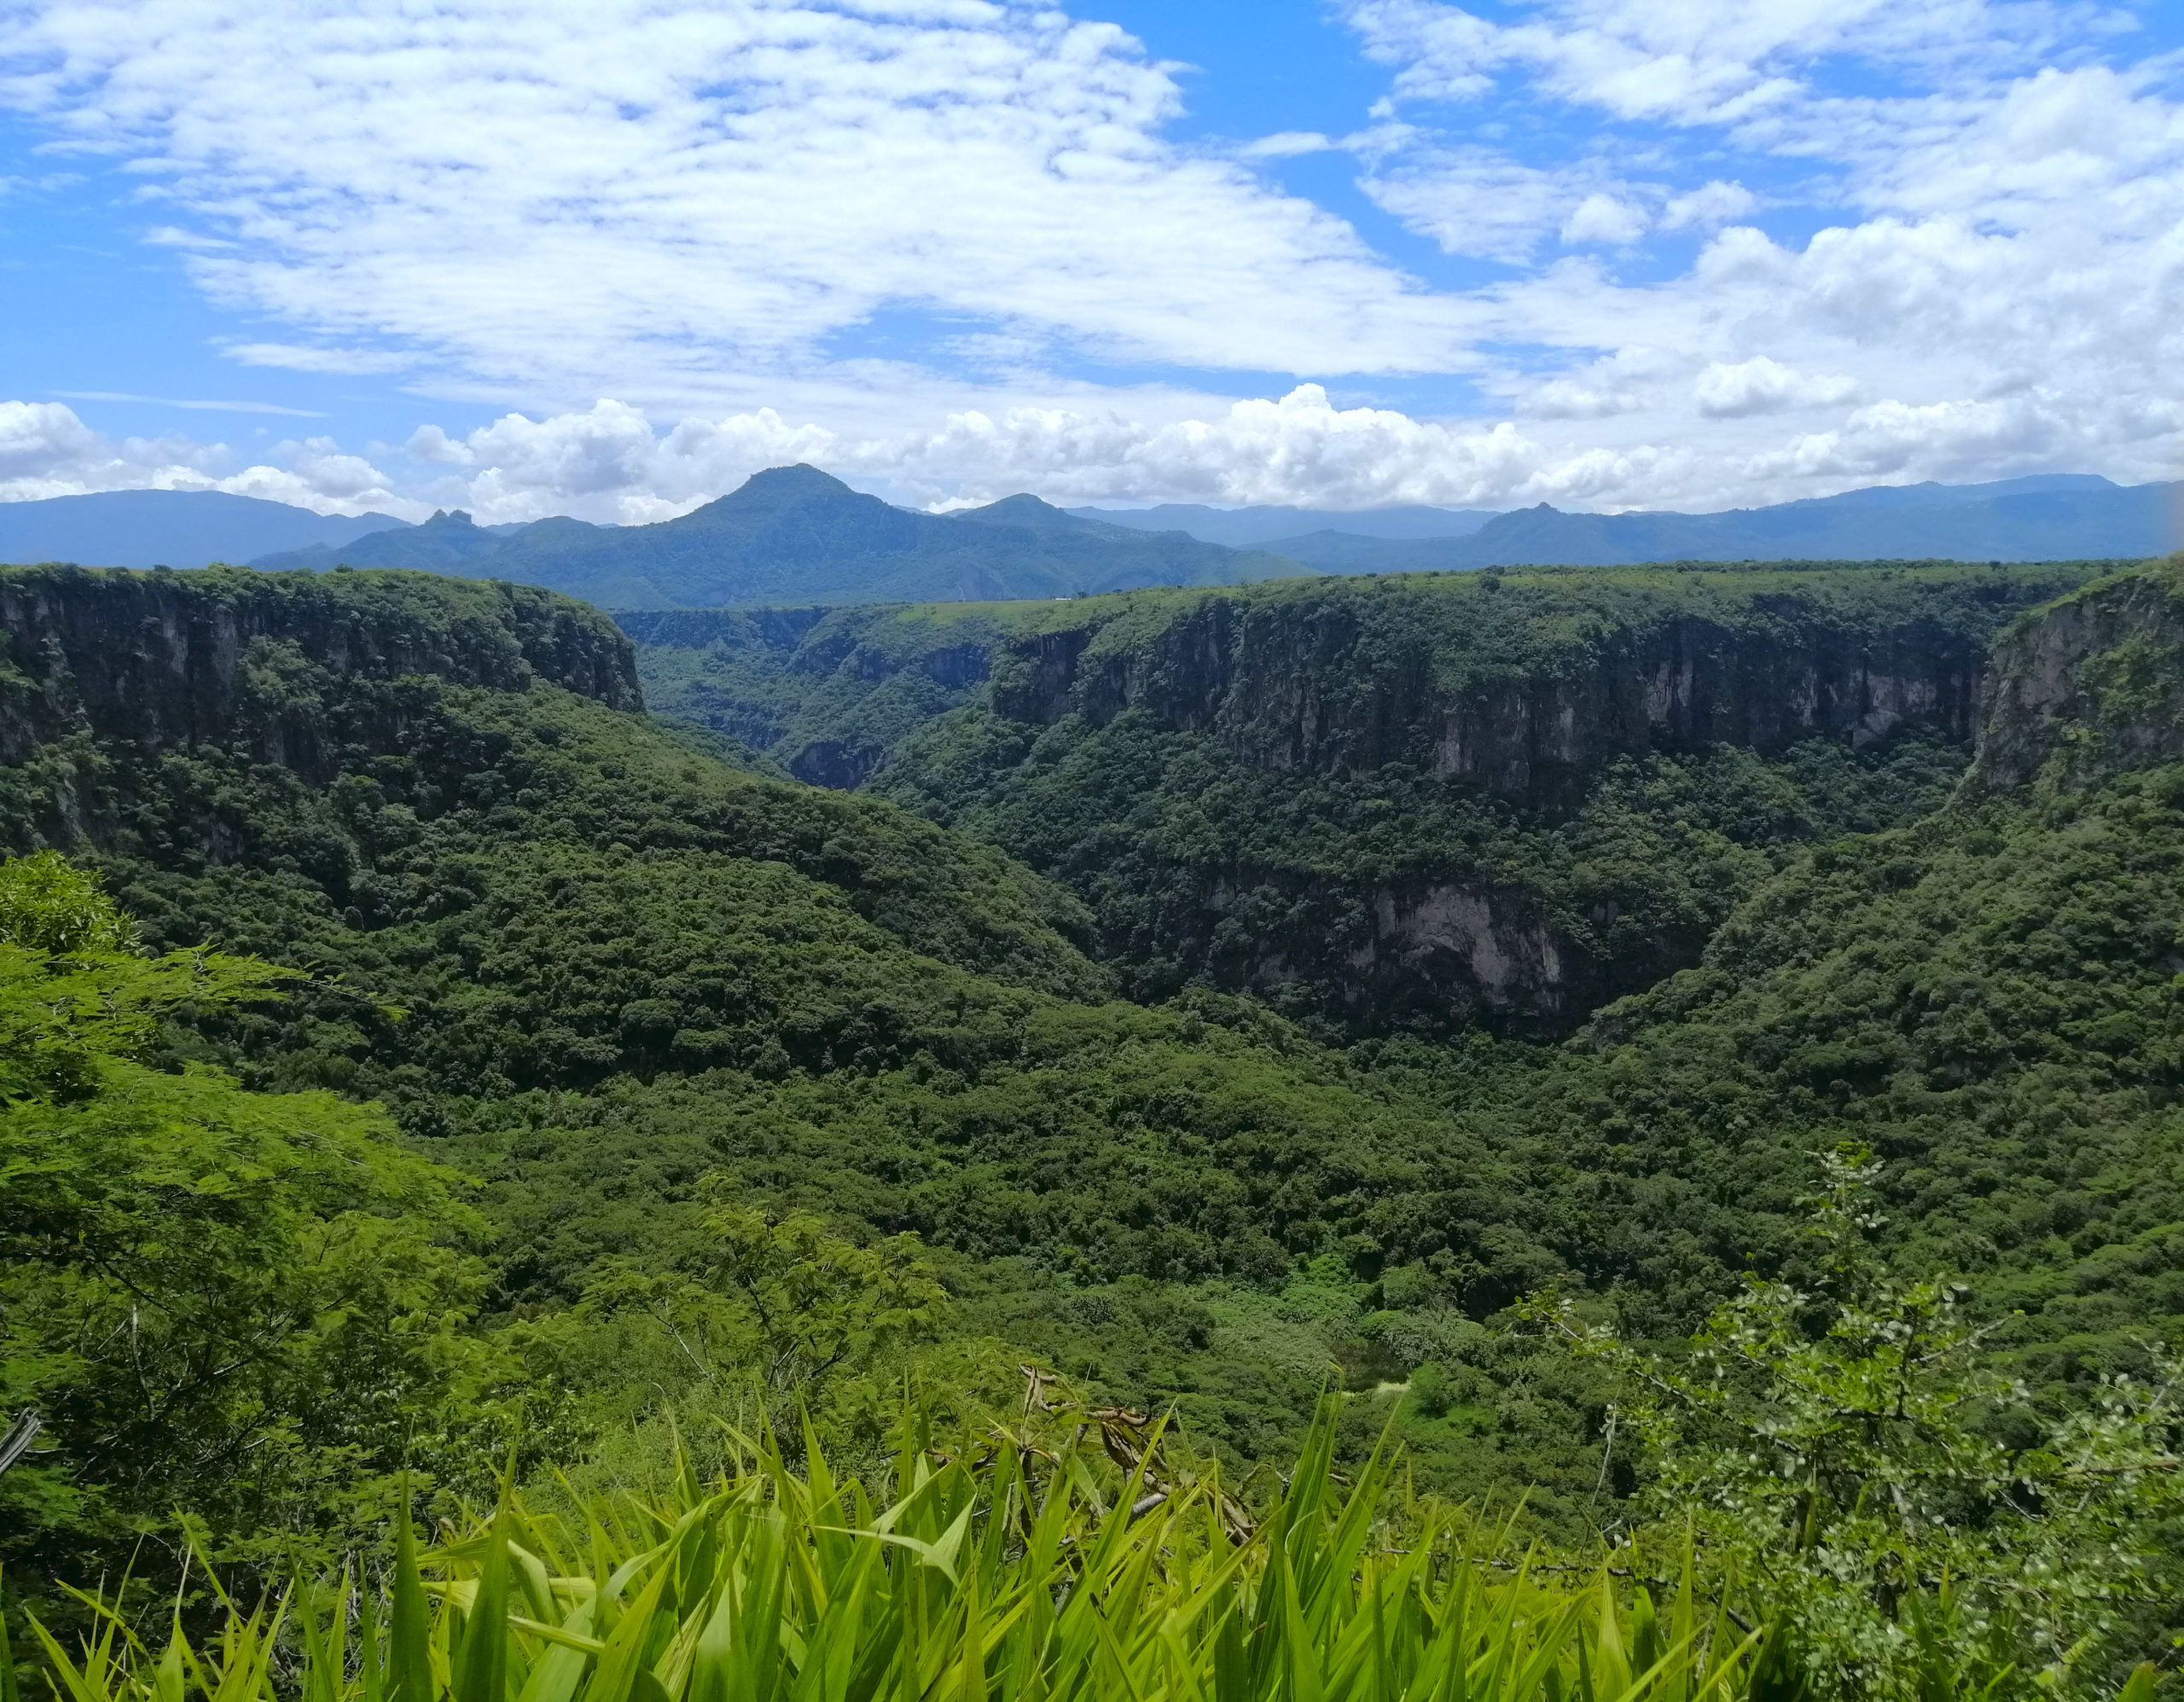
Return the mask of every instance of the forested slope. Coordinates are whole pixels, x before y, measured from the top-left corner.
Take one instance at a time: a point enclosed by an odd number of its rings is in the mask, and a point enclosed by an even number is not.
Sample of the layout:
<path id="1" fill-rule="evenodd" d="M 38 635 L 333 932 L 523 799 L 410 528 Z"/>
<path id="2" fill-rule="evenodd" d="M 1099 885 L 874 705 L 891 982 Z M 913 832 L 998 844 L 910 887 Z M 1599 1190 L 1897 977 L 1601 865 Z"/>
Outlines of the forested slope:
<path id="1" fill-rule="evenodd" d="M 1595 1006 L 1692 963 L 1734 902 L 1798 846 L 1910 820 L 1938 805 L 1970 750 L 1987 638 L 2014 613 L 2091 577 L 2090 563 L 1995 570 L 1934 563 L 1890 568 L 1643 571 L 1275 582 L 1239 591 L 1142 593 L 1060 604 L 626 615 L 653 708 L 724 731 L 804 779 L 873 791 L 979 835 L 1071 887 L 1095 913 L 1095 947 L 1137 998 L 1159 998 L 1196 982 L 1252 993 L 1327 1032 L 1458 1031 L 1480 1022 L 1513 1032 L 1568 1033 Z"/>
<path id="2" fill-rule="evenodd" d="M 1280 1284 L 1332 1237 L 1329 1200 L 1368 1213 L 1457 1136 L 1432 1106 L 1378 1089 L 1280 1021 L 1218 998 L 1157 1012 L 1110 1001 L 1107 977 L 1071 943 L 1087 919 L 1070 897 L 990 849 L 892 806 L 736 770 L 622 706 L 635 701 L 624 640 L 596 614 L 547 594 L 395 572 L 165 575 L 29 568 L 0 576 L 20 638 L 7 683 L 19 707 L 0 804 L 10 851 L 57 847 L 92 863 L 154 950 L 212 942 L 307 972 L 288 997 L 196 1012 L 175 1043 L 265 1089 L 325 1088 L 386 1101 L 413 1142 L 484 1177 L 491 1283 L 478 1304 L 499 1322 L 591 1304 L 595 1323 L 534 1344 L 540 1375 L 614 1406 L 685 1388 L 694 1374 L 662 1342 L 595 1351 L 594 1327 L 619 1340 L 618 1272 L 673 1269 L 690 1252 L 709 1173 L 756 1202 L 817 1210 L 867 1235 L 914 1229 L 950 1254 L 966 1304 L 1096 1374 L 1109 1349 L 1173 1384 L 1168 1346 L 1216 1372 L 1205 1414 L 1220 1432 L 1275 1446 L 1310 1407 L 1328 1343 L 1310 1330 L 1280 1354 L 1236 1354 L 1205 1315 L 1131 1292 L 1082 1308 L 1072 1291 L 1124 1278 Z"/>
<path id="3" fill-rule="evenodd" d="M 744 720 L 723 723 L 775 763 L 824 721 L 883 746 L 880 781 L 954 823 L 741 767 L 637 710 L 632 652 L 603 617 L 547 594 L 399 573 L 152 575 L 36 569 L 0 574 L 11 635 L 0 821 L 10 851 L 56 846 L 99 868 L 152 948 L 215 942 L 305 971 L 292 995 L 177 1005 L 151 1068 L 217 1062 L 254 1086 L 384 1099 L 410 1147 L 479 1176 L 482 1225 L 434 1220 L 479 1261 L 433 1313 L 446 1339 L 485 1343 L 539 1449 L 584 1448 L 668 1403 L 715 1398 L 736 1348 L 705 1346 L 722 1211 L 804 1211 L 870 1259 L 916 1232 L 952 1298 L 928 1372 L 970 1385 L 1029 1352 L 1108 1395 L 1165 1403 L 1232 1454 L 1279 1456 L 1330 1370 L 1356 1391 L 1412 1380 L 1401 1425 L 1426 1481 L 1471 1493 L 1536 1486 L 1531 1515 L 1566 1532 L 1640 1482 L 1606 1446 L 1606 1386 L 1513 1324 L 1512 1303 L 1554 1285 L 1646 1335 L 1678 1336 L 1751 1271 L 1810 1275 L 1800 1204 L 1838 1141 L 1878 1151 L 1896 1254 L 1966 1278 L 2041 1409 L 2184 1329 L 2177 1128 L 2184 783 L 2175 769 L 2184 596 L 2175 564 L 2094 580 L 2090 567 L 1607 576 L 1325 586 L 1042 605 L 630 622 Z M 1209 935 L 1248 966 L 1267 937 L 1293 954 L 1379 927 L 1359 883 L 1479 882 L 1481 869 L 1641 990 L 1594 1013 L 1573 979 L 1553 1014 L 1568 1044 L 1495 1036 L 1490 1006 L 1400 962 L 1411 1002 L 1359 1019 L 1339 977 L 1297 1002 L 1320 1032 L 1218 987 L 1223 958 L 1175 950 L 1235 873 L 1301 872 L 1284 909 L 1233 904 Z M 858 1374 L 807 1388 L 822 1426 L 869 1445 L 886 1403 Z M 1117 947 L 1118 919 L 1141 915 L 1171 968 Z M 1076 898 L 978 836 L 1030 847 L 1086 896 Z M 1342 1421 L 1352 1447 L 1391 1409 L 1359 1401 Z M 391 1419 L 369 1441 L 371 1469 L 393 1469 Z"/>
<path id="4" fill-rule="evenodd" d="M 725 726 L 793 768 L 827 749 L 868 752 L 869 787 L 969 828 L 1066 880 L 1094 906 L 1099 947 L 1141 996 L 1205 978 L 1358 1022 L 1357 987 L 1405 912 L 1387 896 L 1436 880 L 1477 905 L 1468 918 L 1444 898 L 1440 945 L 1498 943 L 1494 909 L 1527 902 L 1553 928 L 1531 961 L 1540 986 L 1589 946 L 1607 973 L 1548 1007 L 1576 1041 L 1559 1049 L 1397 1040 L 1414 1010 L 1460 1032 L 1494 1006 L 1415 952 L 1359 1025 L 1387 1034 L 1347 1054 L 1374 1082 L 1442 1105 L 1469 1138 L 1435 1150 L 1401 1195 L 1330 1199 L 1324 1214 L 1369 1263 L 1403 1263 L 1404 1305 L 1484 1316 L 1556 1269 L 1614 1293 L 1642 1327 L 1674 1330 L 1738 1267 L 1791 1257 L 1783 1233 L 1821 1150 L 1839 1139 L 1867 1142 L 1889 1162 L 1894 1237 L 1919 1258 L 1989 1280 L 2024 1316 L 2001 1335 L 2049 1385 L 2133 1362 L 2135 1339 L 2177 1328 L 2184 1196 L 2174 1118 L 2180 824 L 2167 764 L 2184 752 L 2184 631 L 2174 563 L 2096 579 L 2092 566 L 1594 575 L 1302 585 L 1050 607 L 627 619 L 659 702 Z M 1588 1016 L 1614 974 L 1640 991 Z M 1466 1170 L 1467 1151 L 1494 1153 L 1490 1182 Z M 2089 578 L 2093 585 L 2030 616 L 2026 607 Z"/>
<path id="5" fill-rule="evenodd" d="M 2184 1326 L 2184 1131 L 2175 1105 L 2184 1063 L 2184 793 L 2176 708 L 2184 678 L 2184 576 L 2175 561 L 2096 584 L 2013 627 L 1998 643 L 1974 774 L 1948 808 L 1908 828 L 1816 848 L 1758 888 L 1712 939 L 1701 965 L 1599 1014 L 1576 1045 L 1531 1070 L 1455 1084 L 1474 1126 L 1497 1128 L 1526 1159 L 1536 1229 L 1563 1258 L 1650 1309 L 1751 1252 L 1808 1177 L 1812 1151 L 1842 1139 L 1867 1145 L 1889 1162 L 1891 1236 L 1912 1255 L 1983 1283 L 1997 1310 L 2022 1309 L 1999 1336 L 2043 1382 L 2084 1379 L 2126 1365 Z"/>

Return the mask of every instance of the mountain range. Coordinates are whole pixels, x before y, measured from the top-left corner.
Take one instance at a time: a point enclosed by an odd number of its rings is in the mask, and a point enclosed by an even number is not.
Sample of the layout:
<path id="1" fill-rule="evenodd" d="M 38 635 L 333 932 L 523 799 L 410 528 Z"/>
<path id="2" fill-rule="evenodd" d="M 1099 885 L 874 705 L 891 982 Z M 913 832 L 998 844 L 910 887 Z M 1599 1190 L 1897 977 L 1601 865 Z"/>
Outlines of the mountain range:
<path id="1" fill-rule="evenodd" d="M 195 568 L 218 561 L 246 561 L 261 555 L 321 544 L 338 549 L 372 532 L 405 526 L 396 516 L 375 513 L 355 517 L 328 516 L 288 504 L 223 492 L 145 490 L 107 492 L 0 503 L 0 562 L 61 561 L 141 568 L 160 566 Z"/>
<path id="2" fill-rule="evenodd" d="M 2124 488 L 2096 475 L 2036 476 L 1975 485 L 1880 486 L 1769 507 L 1697 514 L 1662 512 L 1572 514 L 1544 504 L 1492 518 L 1465 537 L 1368 536 L 1348 517 L 1310 534 L 1268 538 L 1262 547 L 1324 573 L 1463 570 L 1499 566 L 1616 566 L 1680 561 L 1882 560 L 2030 561 L 2153 556 L 2184 542 L 2184 484 L 2153 484 Z"/>
<path id="3" fill-rule="evenodd" d="M 421 525 L 341 545 L 323 545 L 259 557 L 249 565 L 267 569 L 388 566 L 427 568 L 540 585 L 611 608 L 653 609 L 828 601 L 993 601 L 1063 596 L 1157 585 L 1223 585 L 1304 572 L 1292 561 L 1200 541 L 1178 530 L 1151 533 L 1070 514 L 1027 494 L 945 517 L 899 508 L 805 465 L 762 471 L 731 493 L 677 519 L 647 526 L 601 526 L 567 518 L 548 519 L 502 534 L 476 526 L 467 514 L 440 513 Z"/>
<path id="4" fill-rule="evenodd" d="M 650 527 L 601 527 L 564 518 L 489 532 L 457 513 L 346 544 L 290 551 L 255 560 L 258 567 L 408 566 L 514 579 L 625 609 L 943 600 L 996 601 L 1084 594 L 1153 585 L 1228 585 L 1299 574 L 1455 571 L 1531 565 L 1618 566 L 1679 561 L 1951 560 L 2013 561 L 2151 557 L 2179 541 L 2180 485 L 2123 487 L 2095 475 L 2042 475 L 1981 485 L 1872 487 L 1825 498 L 1716 514 L 1571 514 L 1546 504 L 1502 514 L 1409 507 L 1339 515 L 1277 507 L 1225 511 L 1178 504 L 1142 510 L 1058 509 L 1028 494 L 944 517 L 899 509 L 806 466 L 769 470 L 693 514 Z M 1281 528 L 1316 518 L 1339 523 L 1288 537 Z"/>
<path id="5" fill-rule="evenodd" d="M 1500 514 L 1498 510 L 1457 510 L 1417 505 L 1401 505 L 1353 512 L 1262 505 L 1224 510 L 1203 505 L 1171 503 L 1136 509 L 1076 508 L 1066 512 L 1081 518 L 1147 531 L 1179 530 L 1205 541 L 1240 548 L 1270 544 L 1275 540 L 1298 537 L 1325 529 L 1380 539 L 1450 538 L 1470 536 Z"/>
<path id="6" fill-rule="evenodd" d="M 1981 485 L 1870 487 L 1824 498 L 1713 514 L 1565 512 L 1544 504 L 1508 514 L 1403 506 L 1350 514 L 1268 506 L 1226 510 L 1178 503 L 1138 510 L 1057 508 L 1028 494 L 944 516 L 897 508 L 806 465 L 770 469 L 690 514 L 659 524 L 617 527 L 562 517 L 484 527 L 457 510 L 411 526 L 382 514 L 343 519 L 223 492 L 126 491 L 0 504 L 0 560 L 188 567 L 235 560 L 259 568 L 405 567 L 534 584 L 619 610 L 1051 598 L 1159 585 L 1217 586 L 1300 575 L 1433 572 L 1536 565 L 1607 566 L 1678 561 L 1884 560 L 2027 561 L 2146 558 L 2184 542 L 2184 485 L 2120 486 L 2096 475 L 2045 475 Z"/>

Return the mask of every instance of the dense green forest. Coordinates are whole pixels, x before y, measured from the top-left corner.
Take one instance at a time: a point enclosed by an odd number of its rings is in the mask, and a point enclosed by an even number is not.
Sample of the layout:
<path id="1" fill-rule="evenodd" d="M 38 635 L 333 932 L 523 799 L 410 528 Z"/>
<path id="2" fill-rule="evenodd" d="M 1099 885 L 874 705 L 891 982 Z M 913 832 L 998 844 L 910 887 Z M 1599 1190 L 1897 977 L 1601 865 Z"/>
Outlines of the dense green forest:
<path id="1" fill-rule="evenodd" d="M 1093 913 L 1092 947 L 1135 999 L 1155 1001 L 1199 985 L 1252 994 L 1327 1039 L 1376 1032 L 1568 1034 L 1597 1006 L 1693 963 L 1735 903 L 1802 848 L 1926 816 L 1948 794 L 1975 735 L 1980 657 L 2001 624 L 2098 572 L 2093 563 L 1995 569 L 1934 563 L 1860 570 L 1776 564 L 1757 571 L 1710 568 L 1271 583 L 1242 591 L 1159 592 L 1044 604 L 626 616 L 653 709 L 717 730 L 799 777 L 875 793 L 980 838 L 1070 887 Z"/>
<path id="2" fill-rule="evenodd" d="M 2109 1686 L 2177 1624 L 2167 1350 L 2184 1332 L 2184 1174 L 2176 1115 L 2184 825 L 2184 567 L 1914 566 L 1297 583 L 1030 605 L 627 618 L 630 630 L 546 592 L 398 572 L 0 573 L 10 649 L 0 683 L 0 995 L 9 1031 L 0 1213 L 0 1405 L 38 1407 L 47 1429 L 0 1486 L 0 1567 L 17 1591 L 135 1575 L 171 1589 L 184 1552 L 260 1576 L 378 1554 L 391 1496 L 458 1523 L 502 1475 L 578 1496 L 671 1468 L 668 1425 L 741 1472 L 708 1418 L 780 1424 L 790 1450 L 904 1493 L 903 1380 L 940 1435 L 1023 1403 L 1026 1360 L 1100 1401 L 1174 1412 L 1194 1473 L 1224 1467 L 1255 1510 L 1300 1447 L 1361 1469 L 1386 1427 L 1415 1492 L 1482 1498 L 1565 1554 L 1702 1519 L 1705 1563 L 1810 1629 L 1809 1693 L 1918 1693 L 1903 1663 L 1945 1645 L 1966 1683 Z M 1926 1635 L 2014 1565 L 2070 1582 L 1976 1660 L 1968 1629 Z M 1812 1480 L 1792 1509 L 1733 1438 L 1748 1415 Z M 1815 1571 L 1771 1570 L 1786 1519 Z M 1885 1376 L 1896 1417 L 1845 1424 Z"/>

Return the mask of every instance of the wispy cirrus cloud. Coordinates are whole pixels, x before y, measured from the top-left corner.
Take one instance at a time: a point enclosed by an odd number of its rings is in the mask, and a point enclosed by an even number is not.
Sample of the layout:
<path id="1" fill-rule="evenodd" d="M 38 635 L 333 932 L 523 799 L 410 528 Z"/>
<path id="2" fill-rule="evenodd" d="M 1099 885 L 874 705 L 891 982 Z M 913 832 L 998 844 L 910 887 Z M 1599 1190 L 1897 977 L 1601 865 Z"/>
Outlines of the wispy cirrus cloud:
<path id="1" fill-rule="evenodd" d="M 1597 108 L 1618 119 L 1693 125 L 1745 125 L 1827 96 L 1835 68 L 1846 60 L 1884 67 L 1937 86 L 2034 72 L 2130 22 L 2123 9 L 2031 0 L 1932 0 L 1911 7 L 1892 0 L 1547 0 L 1518 24 L 1498 23 L 1444 0 L 1352 0 L 1348 11 L 1370 55 L 1397 69 L 1391 101 L 1477 100 L 1514 76 L 1550 100 Z"/>
<path id="2" fill-rule="evenodd" d="M 1116 360 L 1255 370 L 1409 370 L 1461 364 L 1466 306 L 1414 287 L 1339 219 L 1223 158 L 1172 148 L 1159 134 L 1181 98 L 1171 74 L 1116 27 L 1029 7 L 939 0 L 819 5 L 782 0 L 660 5 L 634 0 L 472 0 L 449 7 L 366 9 L 311 0 L 272 8 L 226 0 L 25 7 L 0 35 L 0 94 L 78 147 L 128 157 L 200 232 L 187 264 L 209 290 L 343 344 L 361 339 L 537 393 L 702 394 L 720 367 L 789 375 L 830 357 L 829 340 L 891 306 L 966 319 Z"/>
<path id="3" fill-rule="evenodd" d="M 148 396 L 131 392 L 87 391 L 65 391 L 54 392 L 67 400 L 124 402 L 195 411 L 256 414 L 305 418 L 322 418 L 325 415 L 319 410 L 303 410 L 281 404 L 250 400 L 185 399 Z"/>
<path id="4" fill-rule="evenodd" d="M 405 372 L 416 363 L 414 357 L 390 351 L 265 342 L 238 342 L 227 345 L 224 351 L 231 358 L 246 365 L 316 374 L 359 375 Z"/>

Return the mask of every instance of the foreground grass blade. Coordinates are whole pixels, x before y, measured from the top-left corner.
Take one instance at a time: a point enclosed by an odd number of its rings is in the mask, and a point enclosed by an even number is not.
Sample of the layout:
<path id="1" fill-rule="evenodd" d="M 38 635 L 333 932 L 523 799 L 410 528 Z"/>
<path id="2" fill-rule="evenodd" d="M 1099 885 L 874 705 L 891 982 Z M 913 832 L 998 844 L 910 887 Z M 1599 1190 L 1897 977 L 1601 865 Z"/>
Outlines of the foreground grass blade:
<path id="1" fill-rule="evenodd" d="M 1215 1485 L 1153 1465 L 1160 1432 L 1141 1420 L 1126 1469 L 1101 1453 L 1095 1426 L 1060 1418 L 1042 1434 L 990 1436 L 934 1452 L 917 1414 L 906 1420 L 890 1492 L 831 1472 L 807 1426 L 800 1473 L 762 1436 L 727 1478 L 703 1484 L 681 1455 L 665 1487 L 539 1513 L 505 1490 L 490 1517 L 421 1554 L 404 1503 L 393 1522 L 392 1563 L 378 1590 L 299 1579 L 289 1597 L 248 1611 L 222 1595 L 214 1634 L 193 1646 L 177 1624 L 157 1656 L 102 1605 L 73 1650 L 32 1621 L 55 1702 L 1762 1702 L 1797 1693 L 1789 1639 L 1743 1624 L 1724 1598 L 1708 1595 L 1687 1534 L 1659 1558 L 1668 1577 L 1647 1583 L 1624 1548 L 1614 1569 L 1511 1551 L 1507 1525 L 1479 1534 L 1457 1511 L 1419 1502 L 1402 1483 L 1386 1441 L 1347 1485 L 1331 1471 L 1337 1403 L 1324 1404 L 1284 1495 L 1254 1526 Z M 2117 1702 L 2156 1702 L 2155 1672 L 2142 1668 Z M 0 1624 L 0 1702 L 17 1702 L 5 1636 Z"/>

